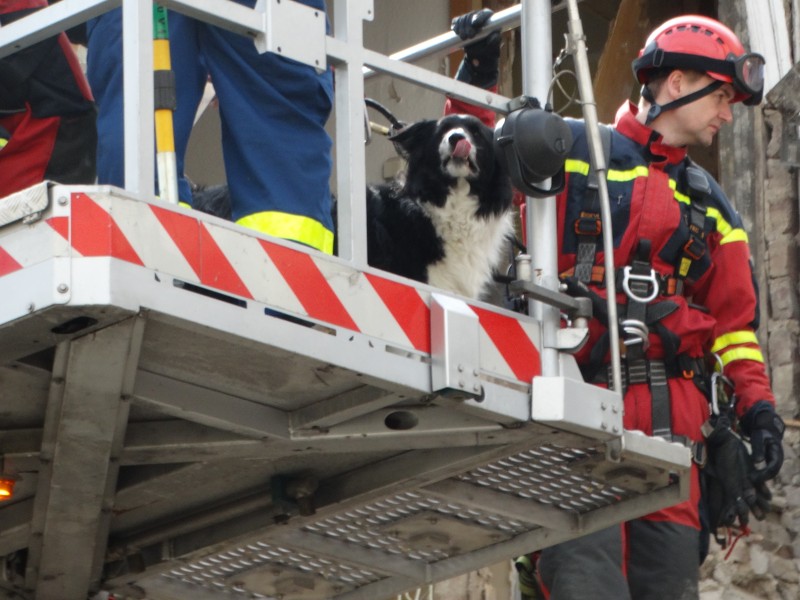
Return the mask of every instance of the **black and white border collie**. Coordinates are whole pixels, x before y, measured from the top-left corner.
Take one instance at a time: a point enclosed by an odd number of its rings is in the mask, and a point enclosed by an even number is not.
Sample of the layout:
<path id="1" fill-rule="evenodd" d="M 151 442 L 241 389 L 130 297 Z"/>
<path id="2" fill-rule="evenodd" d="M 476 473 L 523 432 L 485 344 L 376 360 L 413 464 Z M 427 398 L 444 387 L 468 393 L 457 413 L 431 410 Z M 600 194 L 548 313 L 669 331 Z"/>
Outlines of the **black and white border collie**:
<path id="1" fill-rule="evenodd" d="M 494 154 L 492 130 L 475 117 L 466 115 L 450 115 L 437 120 L 423 120 L 405 128 L 391 138 L 407 163 L 407 168 L 392 183 L 367 187 L 367 208 L 368 263 L 372 266 L 471 298 L 480 298 L 491 281 L 493 271 L 501 261 L 505 244 L 513 233 L 511 184 L 504 169 Z"/>

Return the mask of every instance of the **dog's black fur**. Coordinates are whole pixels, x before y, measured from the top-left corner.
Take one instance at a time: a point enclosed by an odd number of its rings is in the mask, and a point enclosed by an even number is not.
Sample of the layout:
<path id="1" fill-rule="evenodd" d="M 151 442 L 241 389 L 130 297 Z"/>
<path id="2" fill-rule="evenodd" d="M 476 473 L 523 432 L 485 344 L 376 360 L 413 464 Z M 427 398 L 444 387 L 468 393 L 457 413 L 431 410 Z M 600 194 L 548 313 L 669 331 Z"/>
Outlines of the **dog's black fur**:
<path id="1" fill-rule="evenodd" d="M 493 151 L 492 130 L 475 117 L 464 115 L 450 115 L 438 120 L 424 120 L 407 127 L 391 138 L 407 163 L 407 167 L 394 182 L 382 185 L 369 186 L 367 192 L 367 217 L 368 263 L 372 266 L 473 298 L 481 296 L 492 277 L 492 273 L 502 257 L 503 244 L 513 231 L 511 216 L 512 190 L 506 172 Z M 467 156 L 463 156 L 466 146 L 458 144 L 465 139 L 471 148 Z"/>
<path id="2" fill-rule="evenodd" d="M 511 213 L 512 191 L 509 179 L 493 148 L 493 132 L 478 119 L 467 115 L 450 115 L 437 120 L 423 120 L 405 128 L 391 138 L 400 153 L 407 160 L 407 168 L 393 181 L 386 184 L 369 186 L 367 190 L 367 240 L 368 262 L 371 266 L 473 298 L 481 297 L 492 278 L 493 270 L 501 260 L 505 242 L 513 233 Z M 216 188 L 195 190 L 194 207 L 219 216 L 230 213 L 229 199 Z M 333 215 L 335 224 L 337 211 L 334 202 Z"/>

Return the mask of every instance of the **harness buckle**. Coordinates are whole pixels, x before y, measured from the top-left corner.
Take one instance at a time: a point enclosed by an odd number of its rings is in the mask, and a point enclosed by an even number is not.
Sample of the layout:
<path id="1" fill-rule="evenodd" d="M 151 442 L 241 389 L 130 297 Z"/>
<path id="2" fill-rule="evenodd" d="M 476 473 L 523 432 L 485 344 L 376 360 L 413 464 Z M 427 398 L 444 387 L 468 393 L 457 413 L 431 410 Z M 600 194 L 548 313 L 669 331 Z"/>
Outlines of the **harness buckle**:
<path id="1" fill-rule="evenodd" d="M 654 300 L 659 295 L 659 282 L 655 270 L 651 267 L 649 273 L 645 275 L 633 273 L 631 265 L 623 267 L 623 276 L 622 287 L 629 299 L 646 304 Z M 649 293 L 639 295 L 631 289 L 631 282 L 638 283 L 645 283 L 649 285 Z"/>
<path id="2" fill-rule="evenodd" d="M 626 319 L 621 322 L 623 332 L 628 336 L 623 342 L 624 346 L 628 347 L 637 344 L 642 344 L 642 352 L 646 351 L 650 347 L 649 336 L 649 329 L 645 323 L 636 319 Z"/>
<path id="3" fill-rule="evenodd" d="M 699 260 L 704 256 L 706 249 L 705 244 L 699 239 L 693 236 L 687 241 L 683 248 L 685 254 L 694 260 Z"/>
<path id="4" fill-rule="evenodd" d="M 576 234 L 578 235 L 599 236 L 602 231 L 602 225 L 598 214 L 593 213 L 581 212 L 580 217 L 575 221 L 574 228 Z"/>

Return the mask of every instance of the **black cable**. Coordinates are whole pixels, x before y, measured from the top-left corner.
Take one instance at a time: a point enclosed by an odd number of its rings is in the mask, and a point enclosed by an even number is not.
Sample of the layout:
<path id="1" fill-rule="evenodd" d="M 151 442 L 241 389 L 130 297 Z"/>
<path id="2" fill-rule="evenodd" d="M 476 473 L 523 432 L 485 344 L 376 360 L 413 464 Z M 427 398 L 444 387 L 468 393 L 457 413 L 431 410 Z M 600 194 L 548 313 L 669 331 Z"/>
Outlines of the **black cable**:
<path id="1" fill-rule="evenodd" d="M 383 105 L 371 98 L 365 98 L 364 101 L 367 107 L 375 109 L 383 115 L 390 123 L 395 130 L 403 129 L 406 125 L 406 124 L 398 120 L 393 113 Z"/>

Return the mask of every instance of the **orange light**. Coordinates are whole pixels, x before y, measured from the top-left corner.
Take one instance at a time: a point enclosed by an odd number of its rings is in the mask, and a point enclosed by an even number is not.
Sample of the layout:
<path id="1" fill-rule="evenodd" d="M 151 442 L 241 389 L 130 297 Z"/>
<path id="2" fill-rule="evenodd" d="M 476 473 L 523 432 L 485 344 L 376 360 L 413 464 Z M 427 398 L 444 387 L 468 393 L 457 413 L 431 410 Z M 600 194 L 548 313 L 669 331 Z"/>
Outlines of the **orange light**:
<path id="1" fill-rule="evenodd" d="M 14 486 L 17 481 L 14 479 L 3 476 L 4 477 L 0 477 L 0 501 L 8 500 L 12 498 Z"/>

